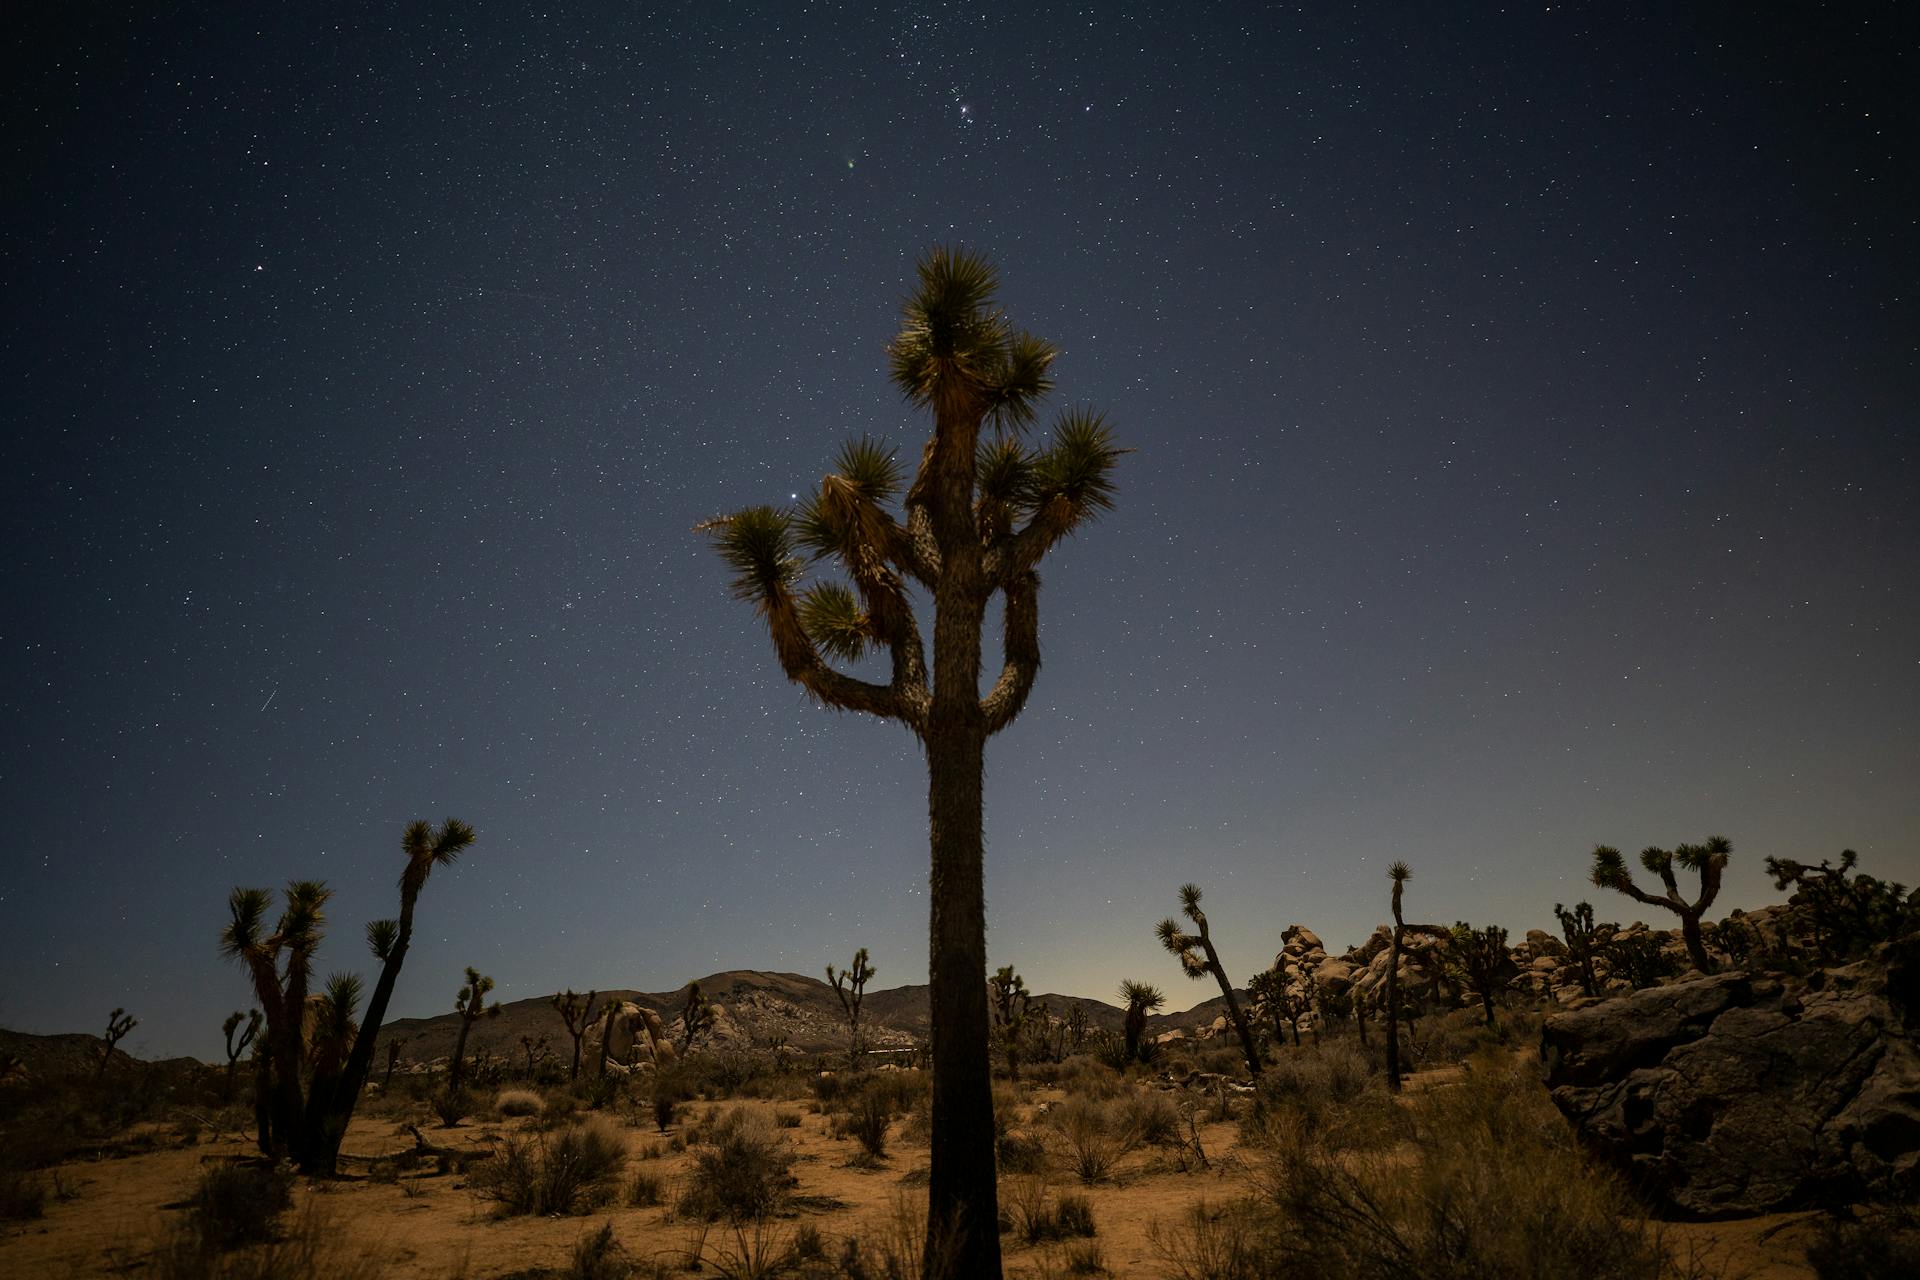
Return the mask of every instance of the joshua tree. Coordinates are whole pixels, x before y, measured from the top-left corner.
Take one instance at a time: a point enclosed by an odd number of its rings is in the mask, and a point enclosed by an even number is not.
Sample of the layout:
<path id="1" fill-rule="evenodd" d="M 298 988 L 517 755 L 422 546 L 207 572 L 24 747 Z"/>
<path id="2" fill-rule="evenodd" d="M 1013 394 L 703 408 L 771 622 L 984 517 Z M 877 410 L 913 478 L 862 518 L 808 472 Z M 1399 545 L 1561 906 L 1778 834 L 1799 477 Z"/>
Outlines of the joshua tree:
<path id="1" fill-rule="evenodd" d="M 118 1043 L 138 1024 L 138 1020 L 125 1014 L 124 1008 L 116 1007 L 110 1013 L 102 1039 L 103 1043 L 96 1079 L 104 1076 Z"/>
<path id="2" fill-rule="evenodd" d="M 550 1042 L 550 1036 L 544 1033 L 536 1037 L 530 1034 L 521 1034 L 519 1041 L 526 1055 L 526 1072 L 529 1077 L 533 1076 L 536 1054 L 544 1054 Z"/>
<path id="3" fill-rule="evenodd" d="M 734 576 L 733 590 L 766 620 L 784 673 L 824 705 L 900 721 L 918 738 L 928 765 L 931 872 L 930 991 L 933 1080 L 927 1257 L 932 1264 L 951 1250 L 955 1273 L 985 1280 L 1001 1275 L 985 984 L 982 785 L 985 741 L 1018 717 L 1039 670 L 1037 565 L 1056 543 L 1113 504 L 1112 472 L 1120 454 L 1100 416 L 1080 411 L 1061 416 L 1049 447 L 1034 452 L 1019 438 L 1050 386 L 1054 348 L 1012 328 L 995 303 L 995 272 L 983 259 L 961 250 L 935 249 L 920 260 L 918 286 L 905 305 L 903 327 L 889 349 L 892 379 L 912 403 L 933 413 L 933 431 L 897 519 L 887 508 L 903 477 L 892 451 L 867 440 L 842 448 L 836 468 L 796 512 L 758 506 L 708 524 Z M 993 594 L 1004 595 L 1003 670 L 985 697 L 980 695 L 981 629 Z M 871 648 L 889 654 L 888 683 L 859 680 L 830 666 L 827 658 L 853 659 Z M 802 553 L 837 560 L 854 585 L 818 584 L 801 592 Z M 931 679 L 906 579 L 917 582 L 932 597 L 933 659 Z"/>
<path id="4" fill-rule="evenodd" d="M 1298 1047 L 1301 1041 L 1298 1025 L 1299 1019 L 1310 1011 L 1310 1004 L 1305 994 L 1294 990 L 1284 969 L 1278 966 L 1253 976 L 1247 985 L 1252 1014 L 1257 1017 L 1264 1017 L 1271 1025 L 1276 1045 L 1284 1045 L 1287 1029 L 1291 1028 L 1294 1046 Z"/>
<path id="5" fill-rule="evenodd" d="M 451 865 L 477 839 L 472 826 L 450 817 L 437 829 L 423 820 L 410 823 L 403 833 L 402 849 L 407 861 L 400 880 L 400 913 L 397 919 L 374 920 L 366 926 L 366 941 L 382 967 L 347 1058 L 337 1080 L 316 1080 L 309 1102 L 307 1151 L 300 1161 L 304 1172 L 331 1175 L 336 1168 L 339 1147 L 371 1068 L 376 1043 L 393 990 L 410 944 L 417 899 L 434 867 Z"/>
<path id="6" fill-rule="evenodd" d="M 1598 985 L 1593 962 L 1603 945 L 1606 926 L 1596 926 L 1592 904 L 1583 901 L 1569 911 L 1561 904 L 1556 904 L 1554 910 L 1561 927 L 1570 957 L 1574 962 L 1584 994 L 1589 997 L 1598 996 Z"/>
<path id="7" fill-rule="evenodd" d="M 1816 952 L 1823 962 L 1849 957 L 1872 945 L 1895 938 L 1911 930 L 1920 916 L 1920 895 L 1910 898 L 1902 884 L 1886 882 L 1864 873 L 1849 876 L 1859 860 L 1856 851 L 1843 849 L 1838 868 L 1825 859 L 1816 867 L 1789 859 L 1767 857 L 1763 866 L 1778 890 L 1795 889 L 1790 902 L 1812 933 Z"/>
<path id="8" fill-rule="evenodd" d="M 265 889 L 235 889 L 229 897 L 230 920 L 221 933 L 221 952 L 246 966 L 265 1014 L 266 1040 L 257 1061 L 256 1117 L 261 1150 L 268 1155 L 292 1154 L 299 1160 L 303 1129 L 302 1070 L 305 1056 L 304 1025 L 312 957 L 325 932 L 324 908 L 331 892 L 319 881 L 292 881 L 285 890 L 283 911 L 271 934 L 264 930 L 272 895 Z"/>
<path id="9" fill-rule="evenodd" d="M 1183 912 L 1199 931 L 1196 935 L 1183 933 L 1174 919 L 1164 919 L 1157 927 L 1157 935 L 1165 948 L 1179 959 L 1184 973 L 1191 979 L 1198 980 L 1211 974 L 1216 980 L 1224 996 L 1230 1019 L 1240 1039 L 1250 1072 L 1257 1076 L 1262 1068 L 1257 1046 L 1211 938 L 1207 918 L 1199 906 L 1202 894 L 1198 885 L 1186 884 L 1179 889 Z"/>
<path id="10" fill-rule="evenodd" d="M 592 1018 L 592 1008 L 597 992 L 591 990 L 583 997 L 569 988 L 551 998 L 550 1003 L 561 1016 L 573 1043 L 573 1052 L 569 1081 L 577 1080 L 580 1064 L 583 1038 Z"/>
<path id="11" fill-rule="evenodd" d="M 849 1066 L 859 1066 L 861 1046 L 860 1027 L 860 1014 L 865 985 L 877 972 L 868 962 L 868 950 L 863 947 L 856 952 L 851 965 L 845 971 L 837 971 L 830 963 L 826 968 L 827 978 L 840 1002 L 850 1027 Z"/>
<path id="12" fill-rule="evenodd" d="M 464 1065 L 464 1051 L 472 1025 L 484 1017 L 498 1017 L 501 1011 L 499 1003 L 487 1004 L 486 997 L 496 986 L 491 977 L 480 974 L 476 968 L 470 966 L 465 969 L 466 982 L 457 994 L 455 1011 L 461 1019 L 455 1048 L 451 1063 L 447 1091 L 449 1095 L 459 1094 Z"/>
<path id="13" fill-rule="evenodd" d="M 684 1057 L 699 1040 L 712 1030 L 716 1022 L 719 1010 L 705 996 L 697 982 L 689 985 L 684 1004 L 679 1015 L 680 1038 L 679 1053 Z"/>
<path id="14" fill-rule="evenodd" d="M 1636 886 L 1619 850 L 1608 845 L 1595 847 L 1591 879 L 1596 886 L 1615 890 L 1643 904 L 1668 908 L 1680 917 L 1682 936 L 1693 966 L 1704 974 L 1716 973 L 1716 966 L 1704 945 L 1701 930 L 1701 918 L 1717 896 L 1732 845 L 1725 837 L 1713 836 L 1702 845 L 1680 845 L 1670 851 L 1649 847 L 1641 852 L 1640 860 L 1644 868 L 1660 877 L 1666 893 L 1655 897 Z M 1694 901 L 1688 902 L 1681 897 L 1674 870 L 1676 864 L 1699 875 L 1700 889 Z"/>
<path id="15" fill-rule="evenodd" d="M 1010 965 L 999 968 L 989 980 L 989 1004 L 992 1021 L 998 1032 L 1010 1079 L 1017 1083 L 1021 1043 L 1031 1010 L 1031 996 L 1021 976 Z"/>
<path id="16" fill-rule="evenodd" d="M 1398 974 L 1407 934 L 1423 934 L 1442 939 L 1450 936 L 1449 931 L 1433 925 L 1407 924 L 1403 918 L 1402 901 L 1404 884 L 1411 879 L 1411 870 L 1404 861 L 1394 861 L 1387 870 L 1393 885 L 1391 905 L 1395 923 L 1391 938 L 1391 951 L 1386 983 L 1387 1038 L 1386 1043 L 1387 1073 L 1390 1090 L 1398 1092 L 1401 1086 L 1401 1070 L 1398 1035 L 1400 1010 Z"/>
<path id="17" fill-rule="evenodd" d="M 225 1082 L 225 1094 L 230 1099 L 233 1093 L 237 1059 L 252 1043 L 262 1027 L 262 1013 L 257 1009 L 252 1009 L 244 1013 L 234 1010 L 222 1024 L 227 1058 Z M 241 1031 L 236 1041 L 236 1031 Z"/>
<path id="18" fill-rule="evenodd" d="M 1117 992 L 1125 1008 L 1123 1031 L 1126 1062 L 1138 1061 L 1148 1015 L 1164 1006 L 1166 997 L 1159 989 L 1149 984 L 1124 979 Z"/>
<path id="19" fill-rule="evenodd" d="M 1479 997 L 1484 1009 L 1486 1026 L 1495 1027 L 1494 999 L 1517 971 L 1507 948 L 1508 931 L 1494 924 L 1476 932 L 1467 922 L 1458 922 L 1447 939 L 1448 959 L 1458 971 L 1462 986 Z"/>
<path id="20" fill-rule="evenodd" d="M 1066 1054 L 1077 1053 L 1085 1042 L 1089 1033 L 1089 1021 L 1085 1009 L 1076 1003 L 1069 1010 L 1064 1022 L 1062 1046 Z"/>
<path id="21" fill-rule="evenodd" d="M 391 1076 L 395 1070 L 402 1048 L 410 1037 L 395 1036 L 389 1040 L 387 1047 L 387 1060 L 381 1088 L 385 1090 L 390 1084 Z"/>

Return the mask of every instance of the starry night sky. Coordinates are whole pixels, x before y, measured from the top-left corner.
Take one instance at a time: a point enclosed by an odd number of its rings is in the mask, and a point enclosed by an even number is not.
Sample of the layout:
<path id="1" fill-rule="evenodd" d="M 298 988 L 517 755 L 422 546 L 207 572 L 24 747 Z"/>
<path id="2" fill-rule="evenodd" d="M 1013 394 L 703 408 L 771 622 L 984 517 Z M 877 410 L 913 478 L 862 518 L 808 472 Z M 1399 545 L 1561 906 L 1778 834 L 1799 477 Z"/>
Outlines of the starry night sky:
<path id="1" fill-rule="evenodd" d="M 1549 927 L 1554 902 L 1592 898 L 1606 919 L 1646 913 L 1584 882 L 1590 848 L 1733 838 L 1725 908 L 1774 900 L 1760 859 L 1859 850 L 1868 871 L 1920 880 L 1920 651 L 1915 60 L 1888 3 L 1805 10 L 1789 24 L 1611 6 L 956 5 L 386 5 L 329 3 L 126 16 L 75 4 L 18 39 L 0 100 L 5 167 L 0 463 L 0 1022 L 27 1031 L 92 1029 L 117 1004 L 143 1019 L 130 1048 L 210 1055 L 248 983 L 215 955 L 228 888 L 321 875 L 337 890 L 321 969 L 368 968 L 359 926 L 394 911 L 402 825 L 457 814 L 481 842 L 428 886 L 394 1015 L 449 1011 L 464 964 L 496 976 L 504 1000 L 587 986 L 663 989 L 723 967 L 818 971 L 870 946 L 883 987 L 926 979 L 924 763 L 904 729 L 808 706 L 694 523 L 816 485 L 841 438 L 872 432 L 916 458 L 926 429 L 886 380 L 884 349 L 921 250 L 961 242 L 995 259 L 1012 319 L 1060 344 L 1057 402 L 1104 408 L 1128 445 L 1119 509 L 1050 556 L 1041 603 L 1045 668 L 1023 718 L 988 748 L 989 952 L 1040 989 L 1107 997 L 1123 975 L 1201 1000 L 1151 935 L 1183 880 L 1199 881 L 1226 960 L 1244 976 L 1267 964 L 1293 920 L 1345 947 L 1387 914 L 1386 862 L 1410 860 L 1409 916 Z"/>

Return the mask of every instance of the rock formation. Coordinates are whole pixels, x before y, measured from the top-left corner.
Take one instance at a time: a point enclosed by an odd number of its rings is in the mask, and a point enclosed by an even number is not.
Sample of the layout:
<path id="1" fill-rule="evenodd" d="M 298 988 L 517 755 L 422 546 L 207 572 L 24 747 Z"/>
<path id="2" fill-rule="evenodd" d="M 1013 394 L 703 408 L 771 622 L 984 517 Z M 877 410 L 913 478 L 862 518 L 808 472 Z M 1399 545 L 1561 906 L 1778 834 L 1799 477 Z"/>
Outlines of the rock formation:
<path id="1" fill-rule="evenodd" d="M 1911 1197 L 1920 1187 L 1920 1060 L 1913 1033 L 1920 1022 L 1920 934 L 1914 934 L 1856 963 L 1799 978 L 1731 972 L 1654 987 L 1555 1015 L 1545 1025 L 1542 1049 L 1553 1099 L 1585 1141 L 1671 1215 L 1706 1218 L 1750 1215 L 1879 1196 Z"/>

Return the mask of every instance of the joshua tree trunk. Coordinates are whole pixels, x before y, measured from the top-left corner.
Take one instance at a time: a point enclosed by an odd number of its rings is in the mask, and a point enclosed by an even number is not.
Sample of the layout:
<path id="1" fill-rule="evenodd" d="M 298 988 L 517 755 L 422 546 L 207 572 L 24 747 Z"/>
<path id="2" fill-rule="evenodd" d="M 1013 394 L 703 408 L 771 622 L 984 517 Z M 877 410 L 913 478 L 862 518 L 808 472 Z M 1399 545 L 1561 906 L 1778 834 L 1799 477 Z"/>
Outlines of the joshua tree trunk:
<path id="1" fill-rule="evenodd" d="M 1701 912 L 1697 909 L 1680 911 L 1682 937 L 1692 963 L 1703 975 L 1716 972 L 1717 967 L 1704 945 L 1701 926 Z"/>
<path id="2" fill-rule="evenodd" d="M 454 1094 L 459 1092 L 462 1080 L 464 1061 L 464 1051 L 473 1020 L 462 1016 L 454 1052 L 449 1068 L 448 1093 Z"/>
<path id="3" fill-rule="evenodd" d="M 306 1173 L 330 1176 L 336 1172 L 340 1145 L 370 1071 L 379 1032 L 410 943 L 416 895 L 403 889 L 401 907 L 395 939 L 386 956 L 345 1065 L 329 1089 L 317 1089 L 308 1102 L 311 1120 L 302 1168 Z M 390 1079 L 393 1063 L 390 1058 L 387 1070 Z"/>
<path id="4" fill-rule="evenodd" d="M 1397 926 L 1393 933 L 1390 948 L 1390 960 L 1386 982 L 1386 1057 L 1388 1085 L 1391 1091 L 1398 1092 L 1401 1086 L 1401 1072 L 1398 1033 L 1398 971 L 1402 948 L 1402 928 Z"/>
<path id="5" fill-rule="evenodd" d="M 1203 943 L 1209 967 L 1212 968 L 1225 1000 L 1230 1019 L 1240 1041 L 1251 1074 L 1258 1076 L 1262 1069 L 1262 1062 L 1250 1028 L 1235 996 L 1230 982 L 1210 940 L 1203 935 Z"/>

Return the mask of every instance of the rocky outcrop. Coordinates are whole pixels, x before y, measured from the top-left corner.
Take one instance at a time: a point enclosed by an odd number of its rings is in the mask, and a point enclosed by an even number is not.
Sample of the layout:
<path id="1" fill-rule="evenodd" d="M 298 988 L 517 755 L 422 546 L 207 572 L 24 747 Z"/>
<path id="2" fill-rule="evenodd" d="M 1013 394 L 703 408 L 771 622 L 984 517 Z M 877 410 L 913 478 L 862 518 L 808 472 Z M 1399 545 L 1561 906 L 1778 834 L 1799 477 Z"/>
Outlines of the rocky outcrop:
<path id="1" fill-rule="evenodd" d="M 1667 1213 L 1689 1218 L 1741 1216 L 1882 1196 L 1908 1197 L 1920 1190 L 1920 1056 L 1913 1033 L 1920 1024 L 1920 935 L 1913 935 L 1858 963 L 1798 978 L 1728 973 L 1655 987 L 1557 1015 L 1546 1022 L 1542 1045 L 1553 1100 L 1588 1145 L 1620 1169 Z"/>

